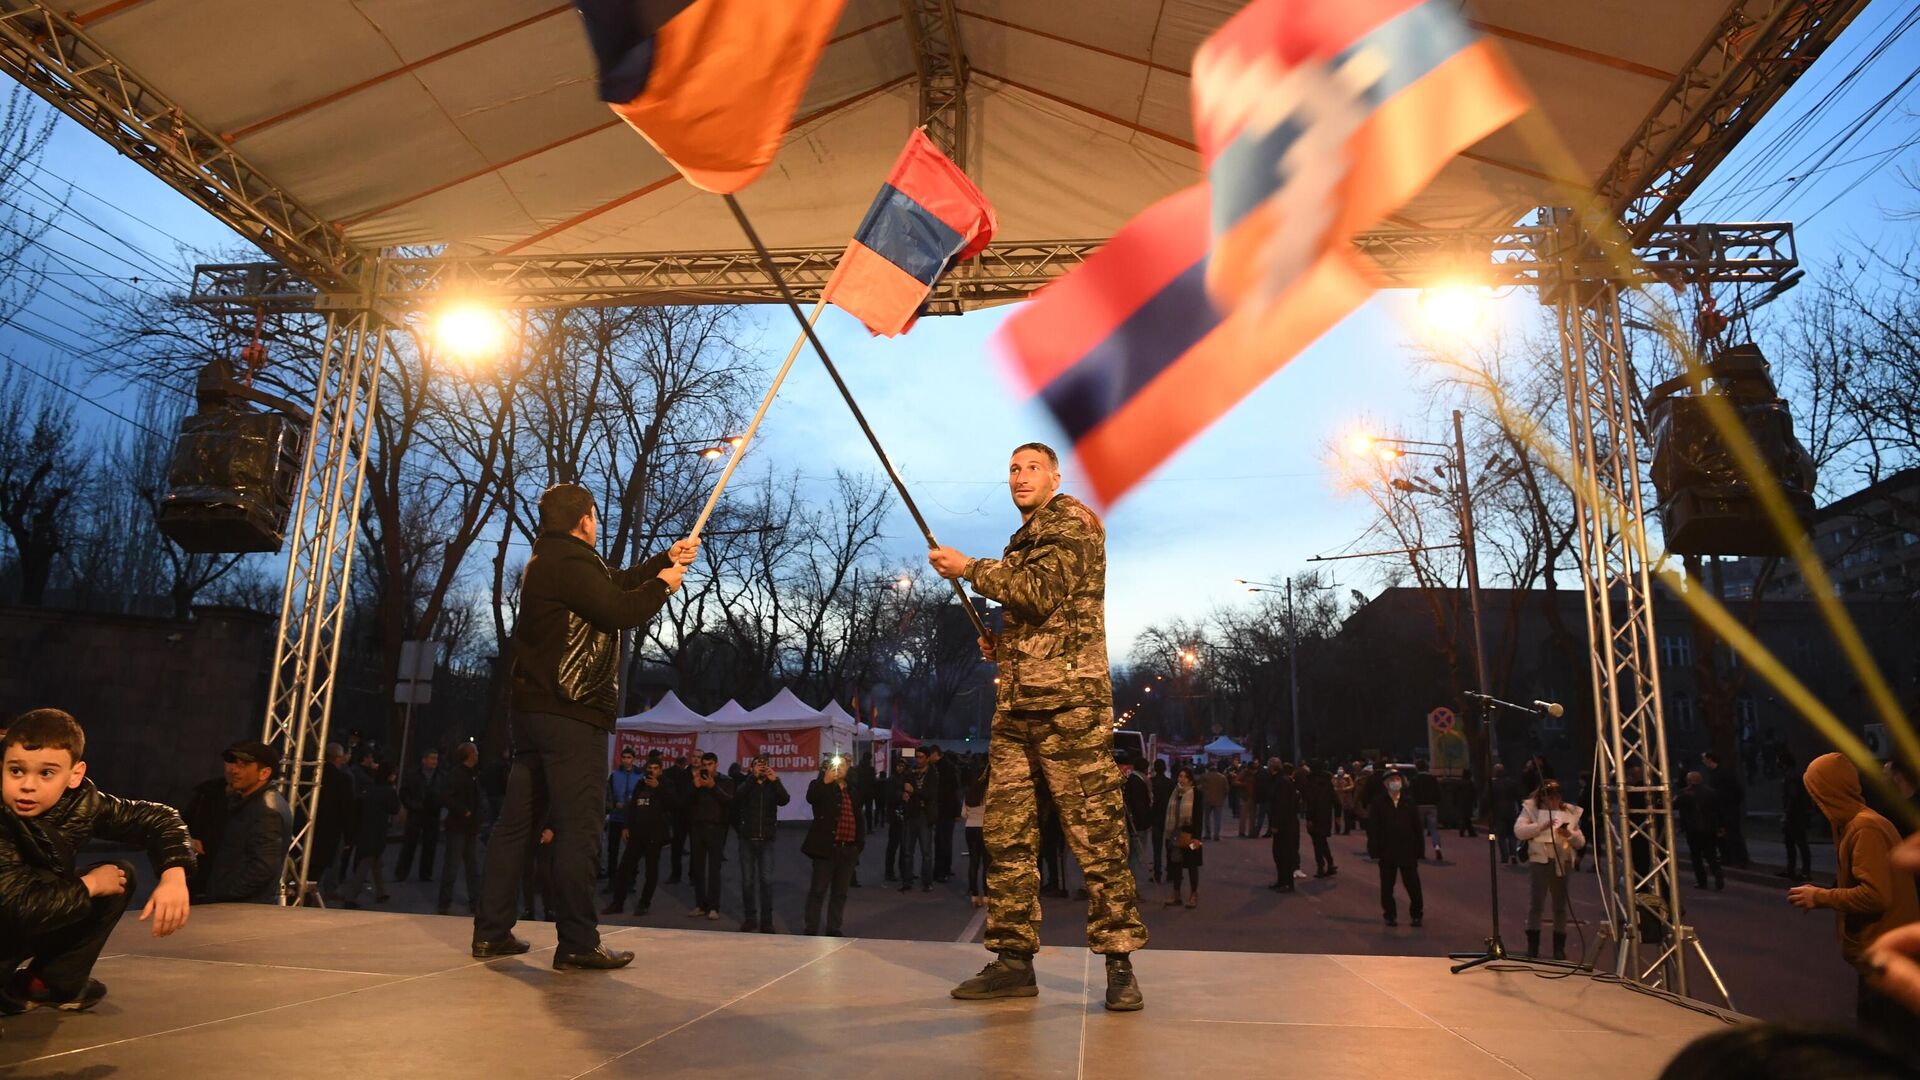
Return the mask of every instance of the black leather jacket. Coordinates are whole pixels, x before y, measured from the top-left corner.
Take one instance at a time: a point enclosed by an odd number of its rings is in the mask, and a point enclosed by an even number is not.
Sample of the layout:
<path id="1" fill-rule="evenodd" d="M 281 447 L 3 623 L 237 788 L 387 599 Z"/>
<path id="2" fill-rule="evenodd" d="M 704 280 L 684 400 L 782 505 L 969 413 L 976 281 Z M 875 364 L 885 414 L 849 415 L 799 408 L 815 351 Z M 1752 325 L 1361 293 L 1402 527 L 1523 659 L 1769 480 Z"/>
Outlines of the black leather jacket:
<path id="1" fill-rule="evenodd" d="M 83 781 L 41 815 L 23 819 L 7 809 L 0 809 L 0 938 L 10 939 L 45 934 L 83 919 L 90 911 L 90 896 L 75 867 L 76 856 L 93 837 L 146 847 L 156 874 L 176 866 L 191 871 L 195 861 L 186 826 L 177 810 L 160 803 L 122 799 L 101 793 L 91 781 Z"/>
<path id="2" fill-rule="evenodd" d="M 244 902 L 272 904 L 278 902 L 282 869 L 292 836 L 292 812 L 284 797 L 269 784 L 230 807 L 226 823 L 208 875 L 205 902 Z"/>

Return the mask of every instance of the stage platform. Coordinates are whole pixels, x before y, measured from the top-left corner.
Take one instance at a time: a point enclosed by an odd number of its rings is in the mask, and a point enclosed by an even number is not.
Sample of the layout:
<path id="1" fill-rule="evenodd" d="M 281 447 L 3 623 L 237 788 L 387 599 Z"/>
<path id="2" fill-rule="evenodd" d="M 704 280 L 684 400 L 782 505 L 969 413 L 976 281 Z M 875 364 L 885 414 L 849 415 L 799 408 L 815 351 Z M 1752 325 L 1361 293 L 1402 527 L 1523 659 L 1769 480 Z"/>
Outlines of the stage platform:
<path id="1" fill-rule="evenodd" d="M 672 1076 L 1148 1077 L 1186 1071 L 1221 1077 L 1346 1077 L 1359 1076 L 1596 1078 L 1653 1077 L 1680 1046 L 1725 1021 L 1583 976 L 1551 981 L 1522 971 L 1477 971 L 1456 978 L 1439 958 L 1146 951 L 1135 962 L 1148 1002 L 1144 1013 L 1108 1014 L 1101 1007 L 1105 975 L 1098 956 L 1050 947 L 1039 956 L 1040 997 L 985 1003 L 954 1002 L 946 991 L 989 958 L 978 945 L 637 928 L 609 929 L 608 944 L 640 954 L 620 973 L 552 972 L 552 926 L 522 924 L 534 952 L 483 962 L 467 957 L 471 923 L 465 918 L 229 905 L 196 908 L 186 931 L 159 942 L 129 915 L 95 971 L 111 992 L 93 1014 L 36 1013 L 0 1020 L 0 1075 L 45 1078 L 405 1078 L 409 1080 Z"/>

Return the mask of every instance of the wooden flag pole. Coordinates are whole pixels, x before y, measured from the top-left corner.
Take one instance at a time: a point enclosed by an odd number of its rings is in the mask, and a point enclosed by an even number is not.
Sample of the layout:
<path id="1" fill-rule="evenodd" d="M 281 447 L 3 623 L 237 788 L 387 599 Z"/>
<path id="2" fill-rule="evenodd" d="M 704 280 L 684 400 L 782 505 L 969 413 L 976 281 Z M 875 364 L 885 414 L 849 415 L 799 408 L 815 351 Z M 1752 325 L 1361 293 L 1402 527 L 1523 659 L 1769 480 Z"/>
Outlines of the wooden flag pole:
<path id="1" fill-rule="evenodd" d="M 710 496 L 698 517 L 689 535 L 695 542 L 699 539 L 718 501 L 801 350 L 808 339 L 808 333 L 801 333 L 796 339 L 738 444 L 732 448 L 732 453 Z M 819 300 L 805 321 L 805 327 L 809 332 L 824 309 L 826 300 Z"/>
<path id="2" fill-rule="evenodd" d="M 939 546 L 930 526 L 918 508 L 843 379 L 816 335 L 812 321 L 802 314 L 798 301 L 776 266 L 770 253 L 733 195 L 725 194 L 723 198 L 761 260 L 765 269 L 801 328 L 804 338 L 810 343 L 853 415 L 931 550 Z M 981 638 L 992 636 L 957 578 L 948 580 Z"/>

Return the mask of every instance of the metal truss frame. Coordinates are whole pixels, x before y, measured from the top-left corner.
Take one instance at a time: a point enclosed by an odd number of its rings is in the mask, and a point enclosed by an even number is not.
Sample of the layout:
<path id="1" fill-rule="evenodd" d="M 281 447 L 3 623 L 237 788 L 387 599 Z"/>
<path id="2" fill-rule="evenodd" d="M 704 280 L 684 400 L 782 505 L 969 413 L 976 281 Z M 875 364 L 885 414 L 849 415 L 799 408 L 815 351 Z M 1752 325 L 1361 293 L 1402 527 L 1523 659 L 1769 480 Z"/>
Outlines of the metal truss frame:
<path id="1" fill-rule="evenodd" d="M 1679 902 L 1679 873 L 1655 627 L 1645 506 L 1635 412 L 1639 402 L 1624 330 L 1618 282 L 1605 281 L 1564 287 L 1557 305 L 1572 459 L 1576 538 L 1581 561 L 1597 723 L 1595 754 L 1602 828 L 1601 893 L 1617 976 L 1683 996 L 1688 993 L 1687 951 L 1702 963 L 1728 1007 L 1733 1003 L 1693 929 L 1685 924 Z M 1644 770 L 1639 783 L 1628 784 L 1628 765 Z"/>
<path id="2" fill-rule="evenodd" d="M 932 142 L 964 171 L 966 167 L 970 112 L 967 97 L 971 70 L 962 48 L 954 0 L 900 0 L 906 27 L 912 45 L 918 76 L 919 122 Z"/>
<path id="3" fill-rule="evenodd" d="M 267 252 L 317 283 L 336 287 L 355 279 L 366 254 L 345 241 L 336 226 L 311 212 L 249 164 L 216 133 L 206 129 L 92 41 L 71 16 L 33 0 L 0 0 L 0 69 Z"/>
<path id="4" fill-rule="evenodd" d="M 752 251 L 705 254 L 647 253 L 566 256 L 454 257 L 378 260 L 372 294 L 332 294 L 274 262 L 196 266 L 192 302 L 235 310 L 349 310 L 375 301 L 400 312 L 451 298 L 481 298 L 501 307 L 549 307 L 630 304 L 779 302 L 780 296 Z M 1603 279 L 1620 276 L 1588 243 L 1574 243 L 1555 225 L 1503 229 L 1377 231 L 1360 235 L 1355 244 L 1386 286 L 1416 287 L 1466 278 L 1478 283 L 1557 290 L 1561 282 Z M 1624 279 L 1635 284 L 1771 283 L 1798 264 L 1792 227 L 1785 223 L 1667 226 L 1653 231 Z M 1104 241 L 1086 239 L 996 244 L 943 281 L 934 298 L 935 311 L 958 310 L 1020 299 L 1078 265 Z M 817 299 L 837 260 L 840 250 L 786 249 L 773 253 L 785 279 L 805 299 Z"/>
<path id="5" fill-rule="evenodd" d="M 1597 182 L 1595 190 L 1637 244 L 1674 216 L 1680 205 L 1865 6 L 1868 0 L 1732 0 L 1714 35 L 1698 49 Z"/>
<path id="6" fill-rule="evenodd" d="M 357 312 L 329 314 L 325 345 L 317 374 L 312 424 L 303 453 L 302 475 L 288 542 L 289 552 L 262 741 L 282 749 L 282 765 L 275 782 L 295 810 L 295 830 L 282 872 L 281 903 L 297 905 L 316 892 L 313 842 L 342 634 L 347 610 L 373 416 L 387 344 L 385 322 L 365 308 Z"/>

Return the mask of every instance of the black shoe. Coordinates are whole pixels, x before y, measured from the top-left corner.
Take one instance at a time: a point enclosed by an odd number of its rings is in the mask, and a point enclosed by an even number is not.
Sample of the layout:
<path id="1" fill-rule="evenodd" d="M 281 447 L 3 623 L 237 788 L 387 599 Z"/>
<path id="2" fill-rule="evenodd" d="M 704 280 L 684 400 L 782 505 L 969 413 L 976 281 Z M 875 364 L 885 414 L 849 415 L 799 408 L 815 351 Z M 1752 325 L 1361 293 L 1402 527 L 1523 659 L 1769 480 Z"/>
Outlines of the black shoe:
<path id="1" fill-rule="evenodd" d="M 912 885 L 911 879 L 900 885 L 897 891 L 904 892 L 911 891 Z"/>
<path id="2" fill-rule="evenodd" d="M 643 904 L 636 907 L 634 914 L 636 916 L 647 916 L 650 912 L 650 905 Z"/>
<path id="3" fill-rule="evenodd" d="M 932 892 L 932 883 L 927 883 L 922 885 L 921 890 L 923 892 Z"/>
<path id="4" fill-rule="evenodd" d="M 1414 928 L 1421 928 L 1423 920 L 1421 916 L 1413 916 L 1410 921 L 1410 925 Z"/>
<path id="5" fill-rule="evenodd" d="M 1110 1011 L 1137 1011 L 1143 1008 L 1144 1001 L 1131 965 L 1130 956 L 1122 953 L 1106 957 L 1107 987 L 1104 1007 Z"/>
<path id="6" fill-rule="evenodd" d="M 897 876 L 890 872 L 884 875 L 883 882 L 889 882 L 889 883 L 898 881 Z"/>
<path id="7" fill-rule="evenodd" d="M 600 911 L 601 915 L 617 915 L 621 914 L 624 907 L 624 899 L 615 899 Z"/>
<path id="8" fill-rule="evenodd" d="M 764 922 L 760 925 L 759 932 L 763 934 L 772 934 L 777 932 L 770 920 Z"/>
<path id="9" fill-rule="evenodd" d="M 1390 928 L 1397 927 L 1398 925 L 1397 918 L 1394 916 L 1385 916 L 1384 919 L 1385 925 Z"/>
<path id="10" fill-rule="evenodd" d="M 1553 959 L 1564 962 L 1567 958 L 1565 951 L 1566 937 L 1565 933 L 1556 933 L 1552 935 Z"/>
<path id="11" fill-rule="evenodd" d="M 740 932 L 758 932 L 759 928 L 759 924 L 757 920 L 749 918 L 743 921 L 739 928 Z"/>
<path id="12" fill-rule="evenodd" d="M 1536 930 L 1526 931 L 1527 943 L 1526 957 L 1531 958 L 1537 958 L 1539 953 L 1540 932 Z"/>
<path id="13" fill-rule="evenodd" d="M 625 966 L 633 960 L 635 954 L 630 951 L 610 951 L 603 945 L 588 953 L 563 954 L 556 951 L 552 966 L 556 970 L 578 969 L 583 970 L 614 970 Z"/>
<path id="14" fill-rule="evenodd" d="M 481 959 L 520 954 L 528 952 L 531 947 L 527 941 L 514 937 L 510 934 L 502 938 L 490 941 L 475 940 L 471 947 L 471 955 L 477 959 Z"/>
<path id="15" fill-rule="evenodd" d="M 1001 953 L 995 960 L 984 966 L 978 974 L 955 987 L 950 992 L 953 998 L 966 1000 L 983 1000 L 1010 997 L 1037 997 L 1037 982 L 1030 958 L 1010 953 Z"/>
<path id="16" fill-rule="evenodd" d="M 0 1013 L 19 1014 L 38 1008 L 52 1008 L 64 1011 L 89 1011 L 105 997 L 108 989 L 98 980 L 88 979 L 79 994 L 69 997 L 60 996 L 23 968 L 14 972 L 0 991 Z"/>

